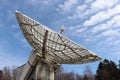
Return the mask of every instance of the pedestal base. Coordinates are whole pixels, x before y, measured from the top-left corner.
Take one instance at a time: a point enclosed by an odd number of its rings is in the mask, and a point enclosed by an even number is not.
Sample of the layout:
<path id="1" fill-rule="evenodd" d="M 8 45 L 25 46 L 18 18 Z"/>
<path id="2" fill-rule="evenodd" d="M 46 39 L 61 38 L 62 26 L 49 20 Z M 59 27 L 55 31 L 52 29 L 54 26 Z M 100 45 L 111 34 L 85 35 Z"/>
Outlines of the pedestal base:
<path id="1" fill-rule="evenodd" d="M 54 80 L 54 66 L 52 65 L 50 65 L 44 62 L 40 61 L 39 61 L 33 69 L 30 74 L 27 80 Z"/>
<path id="2" fill-rule="evenodd" d="M 51 64 L 43 59 L 39 58 L 39 56 L 35 55 L 37 54 L 31 53 L 31 55 L 28 60 L 27 63 L 17 68 L 16 67 L 17 76 L 17 80 L 54 80 L 54 75 L 59 67 L 60 67 L 60 64 L 54 63 Z"/>
<path id="3" fill-rule="evenodd" d="M 30 68 L 28 72 L 27 70 L 28 73 L 25 75 L 27 68 L 31 67 L 27 64 L 29 63 L 27 63 L 24 65 L 20 67 L 19 67 L 16 69 L 17 73 L 17 80 L 54 80 L 54 78 L 55 66 L 48 64 L 42 61 L 39 61 L 35 66 Z"/>
<path id="4" fill-rule="evenodd" d="M 40 60 L 36 66 L 35 76 L 35 80 L 54 80 L 54 69 L 53 65 L 50 65 L 44 62 L 41 61 Z"/>

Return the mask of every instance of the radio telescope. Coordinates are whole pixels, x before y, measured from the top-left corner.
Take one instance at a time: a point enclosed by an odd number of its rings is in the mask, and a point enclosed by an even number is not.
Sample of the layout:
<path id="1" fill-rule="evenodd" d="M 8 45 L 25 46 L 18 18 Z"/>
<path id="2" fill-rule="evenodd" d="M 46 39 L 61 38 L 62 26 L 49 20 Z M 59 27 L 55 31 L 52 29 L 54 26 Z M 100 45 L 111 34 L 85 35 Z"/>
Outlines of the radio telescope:
<path id="1" fill-rule="evenodd" d="M 16 69 L 17 71 L 17 80 L 54 80 L 54 75 L 57 70 L 60 66 L 62 64 L 80 64 L 92 62 L 101 60 L 102 58 L 88 50 L 80 45 L 79 45 L 71 40 L 65 37 L 59 33 L 56 32 L 50 29 L 38 22 L 30 18 L 18 11 L 16 11 L 16 16 L 20 27 L 25 37 L 32 47 L 32 50 L 29 58 L 26 64 L 25 64 L 21 66 Z M 63 28 L 62 32 L 64 30 Z"/>

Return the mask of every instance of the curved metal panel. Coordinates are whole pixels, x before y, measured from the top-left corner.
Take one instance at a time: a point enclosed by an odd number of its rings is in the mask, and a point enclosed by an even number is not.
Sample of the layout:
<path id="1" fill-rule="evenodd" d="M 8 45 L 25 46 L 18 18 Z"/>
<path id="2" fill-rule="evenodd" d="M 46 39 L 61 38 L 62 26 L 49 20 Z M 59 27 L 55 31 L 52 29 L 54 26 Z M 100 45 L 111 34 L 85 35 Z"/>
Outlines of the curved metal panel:
<path id="1" fill-rule="evenodd" d="M 54 63 L 67 64 L 79 64 L 97 61 L 102 59 L 102 58 L 95 54 L 85 48 L 81 46 L 69 39 L 65 37 L 59 33 L 55 32 L 56 31 L 51 30 L 45 26 L 34 20 L 21 13 L 17 11 L 16 13 L 17 19 L 19 23 L 20 27 L 24 34 L 24 35 L 33 48 L 34 51 L 37 51 L 34 53 L 39 53 L 41 57 L 42 57 L 47 61 L 52 63 L 56 62 Z"/>

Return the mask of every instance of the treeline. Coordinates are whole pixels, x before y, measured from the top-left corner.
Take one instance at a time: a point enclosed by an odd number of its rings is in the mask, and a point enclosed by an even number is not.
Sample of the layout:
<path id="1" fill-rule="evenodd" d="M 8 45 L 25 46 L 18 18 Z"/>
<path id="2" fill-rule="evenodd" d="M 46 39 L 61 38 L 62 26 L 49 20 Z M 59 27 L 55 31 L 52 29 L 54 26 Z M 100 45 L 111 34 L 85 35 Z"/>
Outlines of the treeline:
<path id="1" fill-rule="evenodd" d="M 55 80 L 120 80 L 120 60 L 118 64 L 117 64 L 111 60 L 108 60 L 106 59 L 100 62 L 96 71 L 96 74 L 93 74 L 90 67 L 88 66 L 86 66 L 85 70 L 83 74 L 83 75 L 78 74 L 73 72 L 66 72 L 62 69 L 64 68 L 60 68 L 57 72 L 55 76 Z M 16 80 L 16 73 L 15 68 L 12 68 L 12 69 L 8 67 L 6 67 L 1 70 L 0 71 L 0 80 Z"/>
<path id="2" fill-rule="evenodd" d="M 73 72 L 66 72 L 62 69 L 64 68 L 60 68 L 56 74 L 55 76 L 55 80 L 94 80 L 94 75 L 91 70 L 90 66 L 86 66 L 85 70 L 83 75 L 78 74 Z"/>
<path id="3" fill-rule="evenodd" d="M 66 72 L 62 69 L 59 70 L 55 77 L 55 80 L 120 80 L 120 60 L 118 64 L 117 64 L 111 60 L 104 59 L 104 60 L 100 62 L 96 71 L 96 74 L 93 74 L 89 66 L 86 66 L 84 73 L 84 75 L 75 74 L 74 72 L 69 72 L 71 73 Z"/>
<path id="4" fill-rule="evenodd" d="M 15 67 L 9 68 L 11 67 L 5 67 L 1 70 L 0 71 L 0 80 L 16 80 L 17 72 L 16 74 Z"/>

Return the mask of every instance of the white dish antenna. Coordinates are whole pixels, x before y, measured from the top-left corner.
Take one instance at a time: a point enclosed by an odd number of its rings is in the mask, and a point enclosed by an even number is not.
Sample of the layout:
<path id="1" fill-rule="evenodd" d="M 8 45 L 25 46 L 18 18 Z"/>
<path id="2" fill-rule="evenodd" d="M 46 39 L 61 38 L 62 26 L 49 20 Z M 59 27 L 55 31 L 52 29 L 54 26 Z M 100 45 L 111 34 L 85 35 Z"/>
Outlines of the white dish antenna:
<path id="1" fill-rule="evenodd" d="M 92 62 L 101 60 L 102 58 L 99 56 L 90 51 L 78 44 L 67 38 L 60 34 L 61 33 L 64 32 L 65 28 L 64 24 L 61 28 L 60 33 L 59 33 L 56 32 L 50 29 L 38 22 L 21 13 L 18 11 L 16 11 L 16 16 L 21 29 L 25 37 L 28 41 L 32 47 L 33 49 L 29 59 L 28 58 L 28 62 L 25 67 L 21 75 L 20 80 L 25 80 L 29 79 L 27 78 L 30 72 L 31 70 L 32 72 L 32 67 L 30 66 L 35 66 L 35 64 L 39 61 L 43 61 L 48 64 L 53 64 L 51 65 L 56 66 L 62 64 L 80 64 Z"/>
<path id="2" fill-rule="evenodd" d="M 91 52 L 85 48 L 72 41 L 58 33 L 54 31 L 49 29 L 45 26 L 34 20 L 21 13 L 17 11 L 16 14 L 20 27 L 24 34 L 24 35 L 35 51 L 41 55 L 41 57 L 45 58 L 48 61 L 52 63 L 52 62 L 56 62 L 62 64 L 68 64 L 85 63 L 101 60 L 101 59 L 102 58 L 97 55 Z M 61 34 L 65 29 L 65 26 L 62 26 L 61 30 Z"/>

